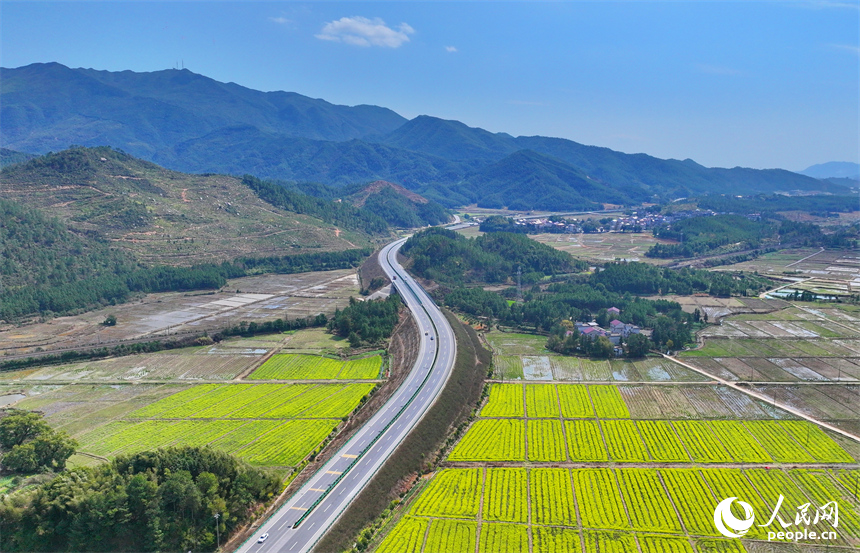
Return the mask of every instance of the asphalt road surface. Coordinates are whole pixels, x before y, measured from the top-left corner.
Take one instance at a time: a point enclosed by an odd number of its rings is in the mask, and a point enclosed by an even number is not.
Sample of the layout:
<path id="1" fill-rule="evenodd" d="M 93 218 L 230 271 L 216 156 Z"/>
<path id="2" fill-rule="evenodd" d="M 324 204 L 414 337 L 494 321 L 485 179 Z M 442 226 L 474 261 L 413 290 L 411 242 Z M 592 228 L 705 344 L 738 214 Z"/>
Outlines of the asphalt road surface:
<path id="1" fill-rule="evenodd" d="M 380 250 L 379 259 L 383 269 L 392 280 L 401 297 L 416 319 L 421 338 L 418 358 L 409 375 L 388 401 L 347 443 L 248 540 L 238 548 L 238 552 L 267 553 L 271 552 L 298 553 L 308 552 L 333 524 L 419 421 L 438 396 L 452 371 L 456 350 L 453 330 L 439 309 L 397 262 L 396 252 L 406 239 L 400 239 Z M 258 537 L 266 532 L 270 535 L 264 543 L 257 543 Z"/>

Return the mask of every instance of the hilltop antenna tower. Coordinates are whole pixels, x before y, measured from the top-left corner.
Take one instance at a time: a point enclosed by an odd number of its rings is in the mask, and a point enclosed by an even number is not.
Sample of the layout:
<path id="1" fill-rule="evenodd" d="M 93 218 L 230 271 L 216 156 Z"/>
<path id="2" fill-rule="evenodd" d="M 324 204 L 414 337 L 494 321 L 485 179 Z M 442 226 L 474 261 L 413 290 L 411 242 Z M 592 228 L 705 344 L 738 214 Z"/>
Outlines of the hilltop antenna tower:
<path id="1" fill-rule="evenodd" d="M 522 274 L 521 265 L 518 265 L 517 274 L 517 298 L 519 302 L 523 301 L 522 288 L 521 278 Z"/>

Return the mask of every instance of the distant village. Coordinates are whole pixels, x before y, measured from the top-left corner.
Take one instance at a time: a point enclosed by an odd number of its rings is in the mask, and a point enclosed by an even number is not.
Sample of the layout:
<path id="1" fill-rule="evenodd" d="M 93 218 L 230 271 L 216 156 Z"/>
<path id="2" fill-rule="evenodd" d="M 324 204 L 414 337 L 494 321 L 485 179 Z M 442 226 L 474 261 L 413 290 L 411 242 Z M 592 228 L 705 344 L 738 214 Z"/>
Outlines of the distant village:
<path id="1" fill-rule="evenodd" d="M 718 214 L 713 210 L 692 210 L 680 211 L 667 215 L 634 212 L 630 215 L 616 218 L 605 218 L 598 221 L 590 220 L 581 221 L 564 219 L 560 220 L 556 217 L 548 218 L 530 218 L 522 217 L 513 219 L 514 225 L 525 227 L 527 232 L 536 233 L 562 233 L 566 234 L 620 232 L 640 232 L 652 230 L 656 227 L 673 223 L 687 218 L 714 216 Z"/>

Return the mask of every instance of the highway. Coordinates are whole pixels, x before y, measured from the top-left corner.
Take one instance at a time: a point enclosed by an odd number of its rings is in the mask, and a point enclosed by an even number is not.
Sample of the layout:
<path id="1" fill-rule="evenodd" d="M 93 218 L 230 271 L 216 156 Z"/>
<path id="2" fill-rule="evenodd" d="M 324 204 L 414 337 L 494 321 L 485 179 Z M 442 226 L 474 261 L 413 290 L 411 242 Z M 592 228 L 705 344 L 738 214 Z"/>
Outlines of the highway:
<path id="1" fill-rule="evenodd" d="M 260 527 L 253 537 L 244 542 L 236 551 L 243 553 L 302 553 L 310 551 L 375 474 L 431 406 L 447 381 L 452 371 L 456 352 L 453 330 L 442 313 L 420 286 L 397 264 L 396 253 L 406 239 L 401 239 L 386 246 L 379 254 L 380 263 L 416 320 L 421 338 L 417 360 L 410 373 L 394 394 L 370 420 L 273 515 Z M 262 533 L 270 534 L 263 544 L 256 543 Z"/>

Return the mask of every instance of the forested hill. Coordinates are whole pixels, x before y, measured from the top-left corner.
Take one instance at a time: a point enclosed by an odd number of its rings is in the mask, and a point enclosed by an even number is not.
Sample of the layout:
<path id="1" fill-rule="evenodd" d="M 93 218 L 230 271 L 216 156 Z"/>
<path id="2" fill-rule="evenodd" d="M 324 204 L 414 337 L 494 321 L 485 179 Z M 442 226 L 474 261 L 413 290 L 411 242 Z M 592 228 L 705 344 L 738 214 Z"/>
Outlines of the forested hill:
<path id="1" fill-rule="evenodd" d="M 377 215 L 394 227 L 407 228 L 413 228 L 444 223 L 449 220 L 449 215 L 446 209 L 436 202 L 427 199 L 398 185 L 385 181 L 375 181 L 362 188 L 357 192 L 348 196 L 347 200 L 365 212 Z"/>
<path id="2" fill-rule="evenodd" d="M 389 109 L 373 106 L 339 106 L 288 92 L 257 92 L 232 83 L 221 83 L 183 69 L 149 73 L 113 72 L 69 68 L 53 62 L 0 70 L 0 99 L 2 103 L 0 142 L 5 148 L 37 154 L 59 150 L 73 144 L 114 146 L 172 169 L 199 173 L 214 172 L 296 182 L 311 181 L 340 186 L 382 180 L 396 182 L 448 207 L 476 202 L 487 207 L 507 206 L 516 199 L 518 208 L 578 208 L 593 202 L 635 203 L 644 199 L 671 199 L 709 193 L 743 194 L 800 191 L 846 192 L 841 185 L 782 170 L 724 169 L 706 168 L 690 160 L 664 160 L 643 154 L 627 154 L 558 138 L 514 137 L 424 115 L 408 121 Z M 560 198 L 570 198 L 566 205 L 558 204 Z"/>
<path id="3" fill-rule="evenodd" d="M 567 253 L 535 241 L 523 235 L 503 232 L 489 233 L 474 239 L 467 238 L 456 232 L 437 227 L 422 231 L 410 237 L 401 249 L 401 253 L 409 258 L 409 267 L 416 275 L 448 285 L 458 285 L 475 282 L 494 283 L 515 282 L 518 269 L 522 272 L 522 283 L 532 284 L 548 276 L 579 272 L 587 268 L 587 263 L 575 259 Z"/>
<path id="4" fill-rule="evenodd" d="M 334 207 L 331 203 L 300 195 L 292 203 L 275 206 L 258 190 L 254 190 L 238 178 L 216 175 L 191 175 L 174 172 L 107 147 L 93 148 L 78 147 L 4 168 L 0 174 L 0 192 L 4 198 L 38 209 L 58 218 L 78 234 L 97 237 L 130 254 L 144 264 L 192 265 L 197 263 L 226 261 L 245 256 L 268 256 L 307 251 L 335 251 L 368 246 L 372 242 L 369 232 L 386 235 L 387 231 L 384 221 L 365 217 L 351 206 Z"/>

